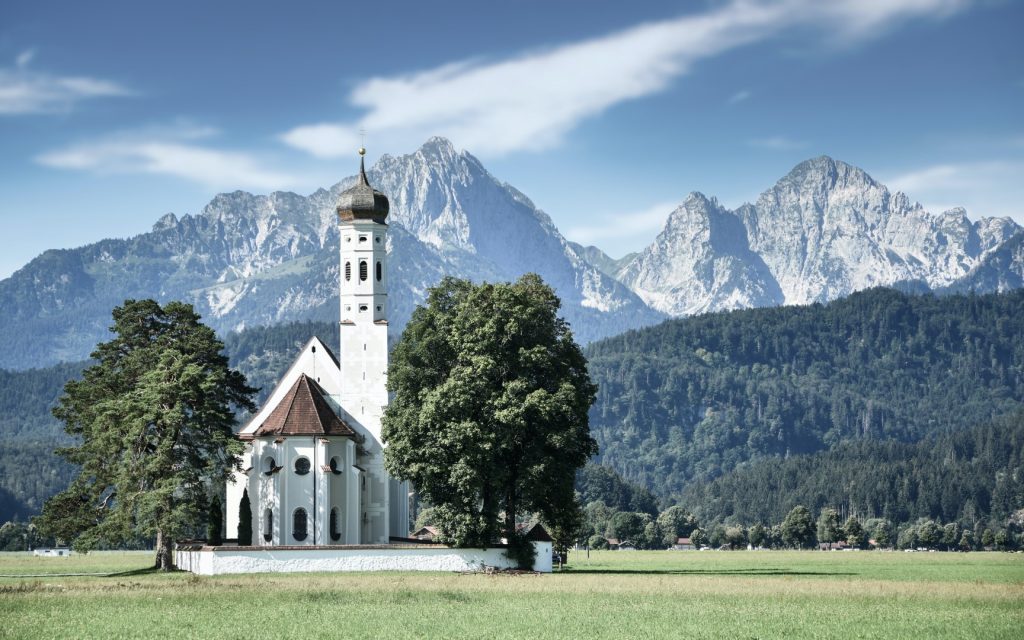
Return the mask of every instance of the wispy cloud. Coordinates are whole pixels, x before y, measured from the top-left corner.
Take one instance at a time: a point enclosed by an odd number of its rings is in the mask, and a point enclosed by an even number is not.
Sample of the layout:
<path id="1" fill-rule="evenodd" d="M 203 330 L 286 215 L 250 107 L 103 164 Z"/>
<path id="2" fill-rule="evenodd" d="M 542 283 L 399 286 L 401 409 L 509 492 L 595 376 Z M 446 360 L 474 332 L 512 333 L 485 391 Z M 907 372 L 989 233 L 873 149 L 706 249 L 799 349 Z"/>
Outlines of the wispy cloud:
<path id="1" fill-rule="evenodd" d="M 747 90 L 741 90 L 732 95 L 727 101 L 727 104 L 734 105 L 747 100 L 752 96 L 751 92 Z"/>
<path id="2" fill-rule="evenodd" d="M 0 67 L 0 114 L 9 116 L 66 112 L 81 101 L 96 98 L 129 96 L 134 93 L 116 82 L 87 76 L 60 76 L 36 70 L 30 67 L 35 55 L 35 50 L 27 50 L 16 56 L 14 67 Z"/>
<path id="3" fill-rule="evenodd" d="M 801 149 L 807 147 L 808 143 L 783 136 L 771 136 L 769 137 L 753 139 L 746 142 L 751 147 L 780 151 Z"/>
<path id="4" fill-rule="evenodd" d="M 663 227 L 671 212 L 678 207 L 678 203 L 660 202 L 638 211 L 610 214 L 599 216 L 589 224 L 570 227 L 565 233 L 565 237 L 584 245 L 596 244 L 605 241 L 615 241 L 617 248 L 632 247 L 626 250 L 639 249 L 651 243 L 657 234 Z"/>
<path id="5" fill-rule="evenodd" d="M 892 189 L 902 191 L 912 199 L 920 201 L 927 210 L 937 214 L 954 206 L 964 206 L 973 217 L 1009 216 L 1024 224 L 1024 183 L 1020 180 L 1024 173 L 1024 160 L 995 160 L 990 161 L 936 164 L 894 174 L 883 178 L 883 182 Z"/>
<path id="6" fill-rule="evenodd" d="M 359 143 L 358 130 L 366 127 L 380 146 L 405 149 L 432 135 L 443 135 L 481 154 L 498 155 L 525 149 L 536 150 L 555 146 L 579 123 L 621 103 L 661 92 L 700 61 L 745 45 L 771 38 L 790 28 L 809 27 L 822 34 L 824 41 L 847 43 L 860 42 L 912 18 L 943 18 L 965 7 L 969 0 L 835 0 L 827 3 L 810 0 L 735 0 L 702 13 L 641 25 L 609 35 L 494 61 L 463 61 L 408 75 L 369 78 L 356 86 L 348 97 L 351 105 L 366 112 L 355 121 L 318 123 L 296 127 L 280 136 L 285 143 L 323 158 L 346 154 Z"/>
<path id="7" fill-rule="evenodd" d="M 101 174 L 118 173 L 141 173 L 169 175 L 215 188 L 246 188 L 272 190 L 291 187 L 307 181 L 289 174 L 269 167 L 252 155 L 243 152 L 222 150 L 201 143 L 217 135 L 216 129 L 198 126 L 185 122 L 172 125 L 118 133 L 41 154 L 35 159 L 39 164 L 53 168 L 90 171 Z"/>

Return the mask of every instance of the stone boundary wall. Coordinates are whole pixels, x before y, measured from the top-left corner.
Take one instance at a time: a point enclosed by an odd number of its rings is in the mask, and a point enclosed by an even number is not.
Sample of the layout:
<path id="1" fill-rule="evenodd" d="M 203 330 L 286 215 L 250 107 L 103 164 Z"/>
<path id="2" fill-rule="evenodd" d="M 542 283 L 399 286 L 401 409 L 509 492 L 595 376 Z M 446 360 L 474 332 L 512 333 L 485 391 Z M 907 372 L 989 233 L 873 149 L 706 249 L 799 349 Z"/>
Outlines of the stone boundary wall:
<path id="1" fill-rule="evenodd" d="M 179 545 L 176 550 L 176 563 L 179 569 L 202 575 L 253 573 L 376 571 L 439 571 L 446 572 L 479 571 L 487 567 L 512 568 L 513 564 L 505 557 L 505 548 L 473 549 L 452 548 L 440 545 L 364 545 L 317 547 L 250 547 Z M 533 570 L 548 573 L 552 571 L 552 544 L 548 542 L 534 542 L 538 552 Z"/>

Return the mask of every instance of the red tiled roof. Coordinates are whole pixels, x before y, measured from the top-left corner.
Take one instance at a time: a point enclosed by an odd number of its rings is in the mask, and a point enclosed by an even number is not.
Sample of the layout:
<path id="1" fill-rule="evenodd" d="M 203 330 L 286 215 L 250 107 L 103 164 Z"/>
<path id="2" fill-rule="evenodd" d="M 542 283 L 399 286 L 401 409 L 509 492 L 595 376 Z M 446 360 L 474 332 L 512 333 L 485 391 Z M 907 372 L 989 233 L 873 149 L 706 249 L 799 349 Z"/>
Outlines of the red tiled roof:
<path id="1" fill-rule="evenodd" d="M 315 436 L 320 435 L 343 436 L 352 436 L 356 433 L 334 412 L 325 397 L 326 393 L 319 384 L 302 373 L 299 378 L 265 420 L 254 432 L 253 436 Z"/>

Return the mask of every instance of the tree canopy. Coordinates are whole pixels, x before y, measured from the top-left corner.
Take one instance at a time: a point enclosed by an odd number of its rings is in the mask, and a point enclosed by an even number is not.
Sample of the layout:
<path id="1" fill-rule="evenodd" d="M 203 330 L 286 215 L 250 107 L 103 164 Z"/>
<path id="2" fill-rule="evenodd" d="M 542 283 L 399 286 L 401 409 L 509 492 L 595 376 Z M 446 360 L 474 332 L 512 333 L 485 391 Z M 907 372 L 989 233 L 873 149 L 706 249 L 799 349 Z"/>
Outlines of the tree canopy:
<path id="1" fill-rule="evenodd" d="M 222 344 L 188 304 L 172 301 L 162 307 L 153 300 L 129 300 L 113 310 L 113 340 L 99 344 L 91 356 L 97 363 L 85 369 L 80 380 L 68 381 L 53 413 L 79 443 L 56 452 L 82 469 L 68 489 L 48 500 L 38 521 L 44 530 L 73 543 L 76 550 L 87 551 L 99 544 L 120 544 L 146 537 L 157 537 L 157 565 L 164 569 L 171 569 L 171 545 L 176 538 L 196 533 L 207 513 L 210 491 L 217 491 L 238 463 L 234 455 L 241 451 L 241 443 L 233 436 L 234 406 L 255 411 L 251 398 L 255 390 L 248 386 L 243 375 L 229 368 Z"/>
<path id="2" fill-rule="evenodd" d="M 392 354 L 387 383 L 394 396 L 384 416 L 382 434 L 387 446 L 384 465 L 393 476 L 411 481 L 424 499 L 434 506 L 434 519 L 447 542 L 467 546 L 492 544 L 502 533 L 510 542 L 514 541 L 516 517 L 536 513 L 549 528 L 562 530 L 581 519 L 574 493 L 574 474 L 598 449 L 589 432 L 588 411 L 597 391 L 588 374 L 586 362 L 566 322 L 557 315 L 560 303 L 553 291 L 535 274 L 527 274 L 513 284 L 476 284 L 448 277 L 429 292 L 425 305 L 417 308 Z"/>

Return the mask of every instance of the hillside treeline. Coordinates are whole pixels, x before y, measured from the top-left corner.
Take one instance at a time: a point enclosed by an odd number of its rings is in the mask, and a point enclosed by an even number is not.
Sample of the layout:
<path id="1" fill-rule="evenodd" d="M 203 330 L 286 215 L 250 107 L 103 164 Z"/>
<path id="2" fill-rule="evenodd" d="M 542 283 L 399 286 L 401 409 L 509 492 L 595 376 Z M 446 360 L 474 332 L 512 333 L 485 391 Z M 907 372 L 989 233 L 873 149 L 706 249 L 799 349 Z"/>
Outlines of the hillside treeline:
<path id="1" fill-rule="evenodd" d="M 796 505 L 804 505 L 815 513 L 830 506 L 843 515 L 884 519 L 894 523 L 913 522 L 923 518 L 974 528 L 978 522 L 1002 523 L 1024 507 L 1024 411 L 967 429 L 933 434 L 914 444 L 891 441 L 860 441 L 843 443 L 830 451 L 778 460 L 761 460 L 714 480 L 693 482 L 683 491 L 680 501 L 706 522 L 777 523 Z"/>
<path id="2" fill-rule="evenodd" d="M 1017 410 L 1024 399 L 1024 291 L 982 296 L 907 295 L 890 289 L 874 289 L 825 305 L 746 310 L 679 319 L 595 343 L 585 349 L 593 379 L 600 385 L 590 426 L 601 447 L 600 462 L 664 497 L 685 492 L 694 483 L 706 483 L 740 467 L 766 461 L 776 464 L 795 456 L 832 450 L 851 459 L 879 442 L 879 454 L 894 459 L 917 451 L 897 444 L 916 442 L 929 434 L 962 430 Z M 900 513 L 919 513 L 916 495 L 896 488 L 876 509 Z M 784 468 L 798 474 L 815 463 L 794 461 Z M 838 479 L 829 499 L 839 499 L 849 478 Z M 857 466 L 857 477 L 871 478 L 876 469 Z M 873 456 L 865 453 L 857 458 L 869 466 Z M 975 500 L 975 509 L 984 509 L 983 501 Z"/>

